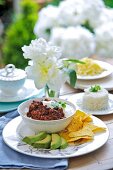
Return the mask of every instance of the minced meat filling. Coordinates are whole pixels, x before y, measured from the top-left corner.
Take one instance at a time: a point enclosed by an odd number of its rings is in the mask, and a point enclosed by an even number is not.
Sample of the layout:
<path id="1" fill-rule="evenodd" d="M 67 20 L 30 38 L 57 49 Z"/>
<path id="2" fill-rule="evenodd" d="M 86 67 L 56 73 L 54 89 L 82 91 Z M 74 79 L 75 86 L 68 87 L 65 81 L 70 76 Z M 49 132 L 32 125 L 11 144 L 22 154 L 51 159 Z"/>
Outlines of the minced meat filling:
<path id="1" fill-rule="evenodd" d="M 65 117 L 65 115 L 62 108 L 57 107 L 51 108 L 46 105 L 43 105 L 43 102 L 39 101 L 34 101 L 30 104 L 29 109 L 28 113 L 27 111 L 27 116 L 33 119 L 38 120 L 56 120 L 61 119 Z"/>

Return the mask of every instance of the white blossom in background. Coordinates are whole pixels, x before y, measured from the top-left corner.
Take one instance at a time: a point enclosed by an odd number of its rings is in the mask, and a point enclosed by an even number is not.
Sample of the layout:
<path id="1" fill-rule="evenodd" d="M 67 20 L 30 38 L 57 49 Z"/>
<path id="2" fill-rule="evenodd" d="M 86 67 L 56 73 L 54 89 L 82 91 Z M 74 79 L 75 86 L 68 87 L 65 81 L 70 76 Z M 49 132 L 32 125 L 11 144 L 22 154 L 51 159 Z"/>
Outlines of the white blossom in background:
<path id="1" fill-rule="evenodd" d="M 61 40 L 61 45 L 60 45 L 63 52 L 63 57 L 70 58 L 78 59 L 82 58 L 86 56 L 92 56 L 90 55 L 94 54 L 95 48 L 95 39 L 92 33 L 90 32 L 86 29 L 80 26 L 76 26 L 78 27 L 71 27 L 65 28 L 65 29 L 63 34 L 59 36 Z M 53 43 L 55 43 L 54 37 L 50 38 L 52 41 L 53 39 Z M 55 35 L 54 33 L 53 37 L 54 35 Z M 55 38 L 56 40 L 56 37 Z"/>
<path id="2" fill-rule="evenodd" d="M 46 39 L 47 41 L 49 38 L 49 30 L 50 32 L 52 28 L 58 25 L 58 11 L 59 11 L 57 7 L 50 5 L 42 9 L 39 13 L 39 19 L 35 25 L 34 30 L 35 35 L 37 35 L 37 37 L 42 37 Z"/>
<path id="3" fill-rule="evenodd" d="M 101 25 L 111 22 L 113 22 L 113 9 L 107 8 L 103 8 L 100 14 L 99 16 L 98 14 L 98 19 L 92 20 L 90 20 L 90 23 L 92 23 L 94 29 L 95 28 L 102 26 Z"/>
<path id="4" fill-rule="evenodd" d="M 50 42 L 51 42 L 56 45 L 61 47 L 62 39 L 64 33 L 65 35 L 66 28 L 60 27 L 54 27 L 51 32 L 50 38 Z"/>
<path id="5" fill-rule="evenodd" d="M 103 57 L 113 57 L 113 22 L 105 24 L 104 24 L 96 29 L 95 31 L 96 41 L 96 54 Z"/>
<path id="6" fill-rule="evenodd" d="M 93 34 L 86 29 L 80 26 L 76 27 L 68 27 L 65 32 L 65 34 L 63 34 L 61 47 L 64 53 L 63 52 L 64 57 L 79 59 L 84 58 L 86 56 L 88 57 L 92 55 L 93 53 L 94 55 L 95 46 L 95 42 Z"/>
<path id="7" fill-rule="evenodd" d="M 75 26 L 79 24 L 83 24 L 85 22 L 86 18 L 84 14 L 85 10 L 85 8 L 86 4 L 84 0 L 64 0 L 66 1 L 62 1 L 59 6 L 59 21 L 60 25 L 66 26 L 70 25 L 68 26 Z"/>
<path id="8" fill-rule="evenodd" d="M 33 79 L 36 87 L 39 89 L 43 88 L 47 84 L 51 90 L 58 91 L 59 91 L 61 87 L 67 79 L 66 76 L 63 71 L 59 69 L 59 63 L 57 62 L 60 57 L 61 57 L 61 53 L 57 47 L 50 45 L 52 44 L 47 43 L 45 39 L 39 38 L 41 39 L 32 40 L 30 45 L 28 46 L 23 46 L 22 49 L 24 53 L 23 52 L 23 56 L 27 59 L 31 59 L 29 63 L 30 65 L 26 67 L 26 71 L 29 79 L 30 78 Z"/>
<path id="9" fill-rule="evenodd" d="M 104 57 L 112 57 L 111 53 L 113 44 L 112 33 L 113 31 L 110 25 L 112 25 L 113 19 L 113 9 L 107 8 L 105 5 L 103 0 L 65 0 L 60 2 L 59 6 L 55 7 L 53 6 L 48 6 L 42 9 L 39 14 L 39 18 L 34 28 L 34 32 L 37 37 L 42 37 L 56 45 L 62 48 L 62 57 L 71 58 L 76 58 L 80 59 L 84 57 L 88 57 L 94 54 L 97 54 Z M 104 35 L 105 32 L 105 37 Z"/>
<path id="10" fill-rule="evenodd" d="M 95 22 L 97 21 L 100 16 L 102 12 L 102 11 L 105 7 L 103 0 L 84 0 L 85 4 L 85 11 L 86 9 L 85 13 L 87 20 L 92 28 L 95 28 L 96 26 Z"/>

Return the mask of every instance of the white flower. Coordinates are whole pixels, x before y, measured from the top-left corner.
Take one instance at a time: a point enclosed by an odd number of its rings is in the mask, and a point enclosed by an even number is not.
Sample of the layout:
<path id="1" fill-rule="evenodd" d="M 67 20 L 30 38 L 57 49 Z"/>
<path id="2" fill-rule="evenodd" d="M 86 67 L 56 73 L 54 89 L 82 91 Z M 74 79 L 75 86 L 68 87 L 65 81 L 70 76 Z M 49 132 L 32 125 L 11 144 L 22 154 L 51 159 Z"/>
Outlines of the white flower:
<path id="1" fill-rule="evenodd" d="M 96 42 L 96 54 L 103 57 L 113 57 L 113 22 L 111 22 L 106 24 L 105 24 L 99 27 L 95 30 Z"/>
<path id="2" fill-rule="evenodd" d="M 96 26 L 96 24 L 95 24 L 100 16 L 102 12 L 103 8 L 105 8 L 105 6 L 103 0 L 84 0 L 86 4 L 85 5 L 85 9 L 86 7 L 85 12 L 85 13 L 87 20 L 92 28 L 95 28 Z"/>
<path id="3" fill-rule="evenodd" d="M 49 39 L 49 35 L 52 28 L 53 27 L 58 25 L 58 8 L 54 6 L 53 6 L 50 5 L 42 9 L 39 13 L 39 19 L 35 25 L 34 30 L 34 32 L 37 37 L 42 37 L 46 39 L 47 40 Z"/>
<path id="4" fill-rule="evenodd" d="M 94 53 L 95 47 L 95 43 L 93 34 L 91 33 L 86 29 L 82 27 L 78 26 L 79 27 L 69 27 L 67 28 L 65 33 L 62 38 L 62 42 L 61 46 L 63 51 L 63 54 L 65 57 L 79 59 L 84 57 L 88 57 L 90 56 Z"/>
<path id="5" fill-rule="evenodd" d="M 102 11 L 105 6 L 103 0 L 93 0 L 95 1 L 87 0 L 65 0 L 60 3 L 58 9 L 59 7 L 58 18 L 59 16 L 59 21 L 58 21 L 61 26 L 72 26 L 83 25 L 87 20 L 90 23 L 91 27 L 95 28 L 95 21 L 99 19 L 98 18 Z"/>
<path id="6" fill-rule="evenodd" d="M 65 28 L 63 33 L 64 34 L 60 35 L 60 41 L 62 42 L 60 42 L 62 50 L 63 55 L 64 59 L 65 57 L 68 58 L 80 59 L 81 58 L 91 56 L 93 53 L 94 55 L 95 45 L 95 40 L 93 34 L 86 29 L 82 27 L 78 26 L 79 27 L 71 27 Z M 55 37 L 52 37 L 51 40 L 53 39 L 54 41 L 55 44 L 58 40 L 55 41 Z"/>
<path id="7" fill-rule="evenodd" d="M 113 56 L 111 55 L 112 49 L 112 26 L 106 26 L 113 22 L 113 9 L 107 8 L 105 5 L 103 0 L 64 0 L 60 2 L 59 6 L 56 7 L 52 6 L 48 6 L 42 9 L 39 14 L 39 18 L 35 26 L 34 30 L 35 34 L 39 37 L 42 37 L 46 39 L 56 45 L 62 48 L 62 57 L 75 58 L 80 59 L 84 57 L 88 57 L 92 55 L 97 53 L 98 55 L 105 56 Z M 104 35 L 105 32 L 105 37 Z M 96 42 L 95 40 L 96 37 Z M 109 40 L 110 42 L 107 41 Z"/>
<path id="8" fill-rule="evenodd" d="M 62 37 L 65 32 L 65 28 L 61 27 L 56 27 L 52 29 L 50 37 L 50 42 L 51 42 L 56 45 L 61 47 L 62 39 Z"/>
<path id="9" fill-rule="evenodd" d="M 113 9 L 103 8 L 97 18 L 96 19 L 96 15 L 94 20 L 93 17 L 91 20 L 90 18 L 90 23 L 93 27 L 94 28 L 100 27 L 100 26 L 109 22 L 113 22 Z"/>
<path id="10" fill-rule="evenodd" d="M 62 71 L 59 70 L 58 67 L 57 63 L 54 60 L 50 59 L 46 59 L 48 60 L 41 62 L 43 61 L 35 62 L 34 63 L 32 66 L 28 66 L 26 69 L 27 74 L 29 78 L 33 79 L 36 87 L 39 89 L 44 88 L 46 84 L 50 87 L 49 88 L 55 91 L 59 91 L 62 85 L 66 81 L 65 77 L 62 72 Z"/>
<path id="11" fill-rule="evenodd" d="M 59 23 L 64 26 L 69 26 L 67 25 L 71 26 L 81 24 L 83 24 L 86 18 L 84 14 L 85 7 L 86 3 L 84 0 L 64 0 L 66 1 L 62 1 L 59 6 Z"/>
<path id="12" fill-rule="evenodd" d="M 59 91 L 62 85 L 66 81 L 66 77 L 63 71 L 59 69 L 59 62 L 57 62 L 61 55 L 60 49 L 55 46 L 50 45 L 52 44 L 45 42 L 47 41 L 41 38 L 40 39 L 32 40 L 30 45 L 22 47 L 23 53 L 24 51 L 23 56 L 26 58 L 31 59 L 29 63 L 29 66 L 26 67 L 26 71 L 29 78 L 33 79 L 36 87 L 39 89 L 43 88 L 47 84 L 51 90 L 58 91 Z"/>
<path id="13" fill-rule="evenodd" d="M 50 59 L 50 57 L 55 58 L 60 58 L 61 56 L 61 49 L 57 47 L 52 45 L 51 43 L 47 43 L 45 39 L 41 38 L 34 40 L 32 40 L 30 45 L 28 46 L 25 45 L 22 47 L 23 53 L 24 51 L 23 55 L 26 59 L 39 60 L 39 59 L 44 60 L 45 60 L 49 57 Z"/>
<path id="14" fill-rule="evenodd" d="M 57 69 L 52 72 L 52 77 L 50 80 L 49 78 L 48 85 L 50 88 L 51 89 L 55 91 L 60 91 L 61 86 L 68 80 L 68 79 L 67 75 L 61 70 Z"/>

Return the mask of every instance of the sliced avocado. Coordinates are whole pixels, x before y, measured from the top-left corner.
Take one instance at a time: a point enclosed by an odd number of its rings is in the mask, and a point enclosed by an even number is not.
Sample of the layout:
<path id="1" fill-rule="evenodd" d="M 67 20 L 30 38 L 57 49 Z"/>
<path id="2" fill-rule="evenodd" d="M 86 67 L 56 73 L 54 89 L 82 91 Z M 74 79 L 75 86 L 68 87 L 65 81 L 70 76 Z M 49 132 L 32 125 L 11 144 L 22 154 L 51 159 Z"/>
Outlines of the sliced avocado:
<path id="1" fill-rule="evenodd" d="M 28 136 L 24 137 L 22 141 L 28 144 L 32 144 L 36 142 L 37 141 L 44 139 L 47 135 L 47 133 L 45 132 L 40 132 L 36 135 Z"/>
<path id="2" fill-rule="evenodd" d="M 51 135 L 50 134 L 46 134 L 48 135 L 42 140 L 38 141 L 34 143 L 33 144 L 32 146 L 36 148 L 45 148 L 46 149 L 50 148 L 51 140 Z"/>
<path id="3" fill-rule="evenodd" d="M 57 134 L 53 133 L 52 136 L 52 140 L 51 144 L 50 149 L 54 149 L 52 150 L 59 148 L 61 144 L 61 137 Z"/>
<path id="4" fill-rule="evenodd" d="M 68 146 L 68 142 L 62 137 L 61 138 L 61 142 L 60 149 L 64 149 Z"/>

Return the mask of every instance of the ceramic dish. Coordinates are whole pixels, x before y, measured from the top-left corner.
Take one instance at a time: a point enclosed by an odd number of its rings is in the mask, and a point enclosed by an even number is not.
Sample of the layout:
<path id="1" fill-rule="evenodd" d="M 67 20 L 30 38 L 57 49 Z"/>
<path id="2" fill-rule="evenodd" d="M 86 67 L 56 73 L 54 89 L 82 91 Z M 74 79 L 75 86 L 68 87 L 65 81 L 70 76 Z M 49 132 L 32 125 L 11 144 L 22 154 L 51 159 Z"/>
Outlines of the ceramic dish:
<path id="1" fill-rule="evenodd" d="M 65 129 L 68 126 L 72 119 L 76 109 L 75 105 L 68 101 L 63 99 L 57 98 L 48 98 L 48 102 L 46 97 L 42 97 L 44 98 L 39 98 L 31 99 L 21 103 L 18 107 L 18 112 L 22 118 L 22 119 L 26 124 L 27 126 L 37 132 L 44 131 L 51 133 L 55 133 Z M 27 114 L 27 113 L 31 107 L 33 112 L 34 113 L 37 109 L 38 111 L 39 111 L 37 115 L 42 112 L 39 110 L 44 110 L 43 111 L 41 115 L 42 115 L 47 118 L 47 119 L 43 120 L 39 119 L 33 119 L 32 117 L 28 117 Z M 59 102 L 64 103 L 65 103 L 65 108 L 62 108 L 64 115 L 62 118 L 58 118 L 58 114 L 59 114 L 63 113 L 60 111 L 58 112 L 59 111 L 53 108 L 55 108 L 57 107 L 58 110 L 58 107 L 61 111 L 61 105 L 59 107 Z M 48 116 L 49 114 L 49 117 L 53 115 L 51 114 L 55 115 L 54 120 L 48 120 Z M 40 106 L 42 107 L 37 106 L 37 102 L 39 102 L 44 103 Z M 48 108 L 52 108 L 48 111 L 47 112 Z M 35 105 L 31 103 L 34 103 L 35 100 Z M 41 109 L 38 110 L 37 107 Z M 52 109 L 53 110 L 55 111 L 53 113 Z M 57 117 L 58 119 L 55 118 Z M 33 105 L 31 106 L 31 104 Z M 43 104 L 43 108 L 42 106 Z M 35 109 L 33 109 L 34 107 Z M 44 113 L 46 112 L 46 114 Z M 50 115 L 49 113 L 50 111 Z M 44 111 L 45 109 L 45 112 Z M 57 115 L 56 113 L 57 112 Z"/>
<path id="2" fill-rule="evenodd" d="M 75 87 L 76 89 L 80 89 L 84 90 L 84 89 L 89 87 L 95 84 L 97 84 L 108 90 L 113 90 L 113 72 L 112 74 L 104 78 L 95 80 L 77 80 L 77 82 Z"/>
<path id="3" fill-rule="evenodd" d="M 103 78 L 109 75 L 113 72 L 113 66 L 110 64 L 109 63 L 97 60 L 95 60 L 96 63 L 100 65 L 104 70 L 105 68 L 105 71 L 104 71 L 100 74 L 92 76 L 79 76 L 78 74 L 77 78 L 81 80 L 94 80 L 98 79 Z"/>
<path id="4" fill-rule="evenodd" d="M 6 95 L 0 91 L 0 102 L 15 102 L 24 100 L 29 98 L 33 96 L 38 94 L 39 90 L 36 89 L 33 81 L 29 79 L 26 79 L 25 84 L 16 94 L 17 95 L 11 95 L 13 96 L 9 95 Z"/>
<path id="5" fill-rule="evenodd" d="M 76 108 L 77 109 L 81 110 L 89 114 L 96 115 L 105 115 L 112 114 L 113 112 L 113 94 L 109 94 L 109 104 L 107 108 L 105 109 L 92 111 L 92 110 L 85 109 L 82 105 L 82 97 L 84 93 L 80 93 L 72 95 L 67 99 L 74 104 L 75 104 Z"/>
<path id="6" fill-rule="evenodd" d="M 95 135 L 93 141 L 86 144 L 81 145 L 77 146 L 70 146 L 65 149 L 49 150 L 51 149 L 39 149 L 33 148 L 26 144 L 22 142 L 21 137 L 21 136 L 24 137 L 24 135 L 31 135 L 32 133 L 32 131 L 28 129 L 22 121 L 21 117 L 20 116 L 15 118 L 8 123 L 3 130 L 3 134 L 2 132 L 4 142 L 11 148 L 16 151 L 26 155 L 35 156 L 33 157 L 51 158 L 64 158 L 75 157 L 87 154 L 94 151 L 98 149 L 102 146 L 107 142 L 109 136 L 109 132 L 107 127 L 104 122 L 99 119 L 96 117 L 92 116 L 93 121 L 95 125 L 100 126 L 106 128 L 106 131 L 103 133 Z"/>

